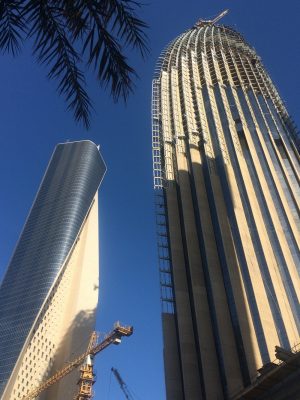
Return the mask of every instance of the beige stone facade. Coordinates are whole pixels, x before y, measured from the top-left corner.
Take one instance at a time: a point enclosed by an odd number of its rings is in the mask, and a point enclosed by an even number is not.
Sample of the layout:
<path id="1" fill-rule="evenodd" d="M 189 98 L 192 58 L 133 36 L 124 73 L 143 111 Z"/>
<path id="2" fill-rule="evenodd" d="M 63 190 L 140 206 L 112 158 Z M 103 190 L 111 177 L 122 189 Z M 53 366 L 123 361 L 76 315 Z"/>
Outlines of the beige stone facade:
<path id="1" fill-rule="evenodd" d="M 98 193 L 94 199 L 91 207 L 76 240 L 49 293 L 32 328 L 2 397 L 3 400 L 20 400 L 31 390 L 51 376 L 78 355 L 86 351 L 90 336 L 95 326 L 95 316 L 98 300 L 99 277 Z M 79 372 L 76 370 L 38 397 L 43 400 L 71 398 L 76 394 Z"/>

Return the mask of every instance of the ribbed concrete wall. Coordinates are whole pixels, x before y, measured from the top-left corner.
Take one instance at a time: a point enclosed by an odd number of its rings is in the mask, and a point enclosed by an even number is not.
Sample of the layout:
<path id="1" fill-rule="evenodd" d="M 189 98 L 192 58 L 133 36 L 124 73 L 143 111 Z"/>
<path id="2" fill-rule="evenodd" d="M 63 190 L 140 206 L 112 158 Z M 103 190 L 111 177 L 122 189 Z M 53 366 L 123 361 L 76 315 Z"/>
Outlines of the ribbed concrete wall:
<path id="1" fill-rule="evenodd" d="M 176 375 L 183 377 L 178 383 L 183 389 L 182 399 L 224 399 L 256 380 L 258 368 L 275 358 L 274 349 L 277 344 L 288 349 L 300 341 L 299 298 L 300 294 L 299 221 L 299 156 L 296 150 L 295 133 L 283 104 L 258 56 L 239 34 L 230 28 L 202 22 L 177 38 L 169 45 L 160 58 L 153 83 L 153 153 L 155 189 L 163 193 L 166 229 L 169 239 L 169 266 L 174 314 L 174 333 L 177 337 L 179 366 Z M 173 398 L 167 384 L 167 399 Z M 165 355 L 169 363 L 173 354 Z M 166 382 L 170 378 L 166 367 Z"/>

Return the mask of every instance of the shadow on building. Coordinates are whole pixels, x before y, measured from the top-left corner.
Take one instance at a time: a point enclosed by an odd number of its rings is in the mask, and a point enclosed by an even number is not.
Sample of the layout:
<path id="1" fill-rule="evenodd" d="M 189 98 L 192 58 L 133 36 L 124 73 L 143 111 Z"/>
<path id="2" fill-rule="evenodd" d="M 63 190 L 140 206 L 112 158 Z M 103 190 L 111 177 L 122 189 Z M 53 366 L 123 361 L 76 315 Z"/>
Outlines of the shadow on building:
<path id="1" fill-rule="evenodd" d="M 60 344 L 53 358 L 51 372 L 44 377 L 44 381 L 66 366 L 72 361 L 82 354 L 87 350 L 92 332 L 93 332 L 95 319 L 94 312 L 86 311 L 80 311 L 77 315 L 69 327 Z M 73 371 L 53 385 L 42 394 L 39 397 L 40 400 L 51 400 L 55 399 L 59 400 L 68 399 L 73 399 L 78 390 L 77 382 L 80 374 L 79 372 L 79 368 L 75 368 Z"/>

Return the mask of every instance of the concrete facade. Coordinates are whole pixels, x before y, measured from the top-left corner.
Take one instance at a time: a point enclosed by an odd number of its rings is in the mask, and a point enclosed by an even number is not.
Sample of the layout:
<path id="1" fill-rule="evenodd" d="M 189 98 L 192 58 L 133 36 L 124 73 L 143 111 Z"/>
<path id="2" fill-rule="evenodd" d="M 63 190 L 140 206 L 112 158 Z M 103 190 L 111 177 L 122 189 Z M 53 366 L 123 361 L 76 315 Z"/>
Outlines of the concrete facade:
<path id="1" fill-rule="evenodd" d="M 20 349 L 13 364 L 0 354 L 0 362 L 4 365 L 6 361 L 8 373 L 2 381 L 3 389 L 0 399 L 7 400 L 22 399 L 27 393 L 64 366 L 69 361 L 86 350 L 90 334 L 94 330 L 96 309 L 98 302 L 99 272 L 98 199 L 98 188 L 106 169 L 96 145 L 88 141 L 58 145 L 51 159 L 39 190 L 1 287 L 0 294 L 21 304 L 26 303 L 27 295 L 22 289 L 22 282 L 17 279 L 21 275 L 23 281 L 28 282 L 33 279 L 36 285 L 24 287 L 29 293 L 28 299 L 32 305 L 28 310 L 28 320 L 19 325 L 15 337 L 24 339 L 21 344 L 16 344 Z M 66 398 L 73 398 L 77 389 L 78 371 L 74 371 L 59 384 L 58 383 L 38 397 L 43 400 Z M 11 323 L 3 333 L 4 344 L 9 345 L 9 333 L 13 337 L 11 329 L 15 319 L 11 318 Z M 28 259 L 15 257 L 24 242 Z M 7 301 L 7 311 L 3 303 L 2 319 L 6 318 L 10 303 Z M 62 254 L 58 264 L 57 255 L 61 250 Z M 40 289 L 35 297 L 35 288 Z M 29 247 L 37 241 L 39 245 Z M 48 274 L 52 279 L 44 280 Z M 14 285 L 19 286 L 17 292 Z M 45 258 L 43 252 L 46 246 Z M 37 266 L 36 261 L 42 263 Z"/>
<path id="2" fill-rule="evenodd" d="M 289 350 L 300 342 L 300 311 L 299 202 L 300 198 L 299 175 L 299 154 L 296 148 L 296 134 L 285 108 L 260 59 L 239 33 L 230 28 L 202 21 L 173 41 L 161 55 L 153 82 L 153 104 L 152 109 L 154 184 L 156 191 L 157 226 L 163 314 L 164 350 L 167 399 L 190 400 L 208 399 L 217 400 L 232 398 L 255 382 L 259 375 L 258 370 L 275 359 L 275 345 Z"/>

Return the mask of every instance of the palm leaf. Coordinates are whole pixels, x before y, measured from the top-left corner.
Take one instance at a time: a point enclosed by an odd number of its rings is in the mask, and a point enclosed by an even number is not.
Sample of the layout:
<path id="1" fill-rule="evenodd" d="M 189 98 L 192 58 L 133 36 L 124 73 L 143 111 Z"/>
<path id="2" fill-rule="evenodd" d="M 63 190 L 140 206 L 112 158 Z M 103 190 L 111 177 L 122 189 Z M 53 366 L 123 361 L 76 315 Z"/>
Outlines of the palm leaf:
<path id="1" fill-rule="evenodd" d="M 0 49 L 4 52 L 9 52 L 15 55 L 20 49 L 23 40 L 29 38 L 33 39 L 33 52 L 39 63 L 46 65 L 48 69 L 48 77 L 58 82 L 57 91 L 66 98 L 68 110 L 73 110 L 76 121 L 81 121 L 87 128 L 90 124 L 91 102 L 87 93 L 85 77 L 80 68 L 83 62 L 95 69 L 97 78 L 102 86 L 109 89 L 114 100 L 121 98 L 125 100 L 133 89 L 133 79 L 136 75 L 135 71 L 129 64 L 124 51 L 126 47 L 137 49 L 144 58 L 148 50 L 147 38 L 144 32 L 147 26 L 143 21 L 137 18 L 135 11 L 141 4 L 132 0 L 0 0 Z"/>
<path id="2" fill-rule="evenodd" d="M 97 77 L 100 82 L 105 88 L 110 87 L 112 97 L 116 101 L 121 97 L 126 101 L 129 94 L 133 89 L 133 84 L 132 77 L 135 73 L 132 67 L 128 64 L 125 56 L 122 52 L 120 43 L 109 32 L 107 28 L 111 15 L 111 10 L 105 6 L 107 1 L 92 1 L 85 1 L 87 11 L 89 15 L 89 23 L 90 28 L 86 35 L 83 45 L 83 54 L 88 54 L 88 65 L 93 65 L 97 73 Z"/>
<path id="3" fill-rule="evenodd" d="M 7 52 L 12 54 L 15 56 L 20 51 L 22 40 L 22 35 L 26 30 L 26 26 L 23 18 L 22 17 L 22 1 L 18 1 L 0 0 L 0 48 L 3 52 Z"/>
<path id="4" fill-rule="evenodd" d="M 145 22 L 137 18 L 135 14 L 134 6 L 141 6 L 136 2 L 128 0 L 110 0 L 115 10 L 114 15 L 114 20 L 112 28 L 117 30 L 117 35 L 121 37 L 126 44 L 138 49 L 144 58 L 149 51 L 147 39 L 145 32 L 145 29 L 149 27 Z"/>
<path id="5" fill-rule="evenodd" d="M 74 48 L 72 43 L 68 35 L 67 24 L 63 7 L 62 9 L 59 2 L 51 2 L 44 0 L 30 0 L 26 7 L 26 14 L 31 25 L 30 35 L 34 40 L 35 45 L 34 49 L 34 53 L 40 63 L 45 64 L 50 68 L 48 75 L 50 79 L 58 80 L 58 89 L 59 93 L 65 96 L 68 105 L 68 109 L 73 109 L 76 122 L 81 120 L 88 129 L 90 124 L 90 117 L 91 103 L 88 95 L 85 89 L 86 84 L 84 75 L 77 65 L 81 62 L 80 57 Z"/>

